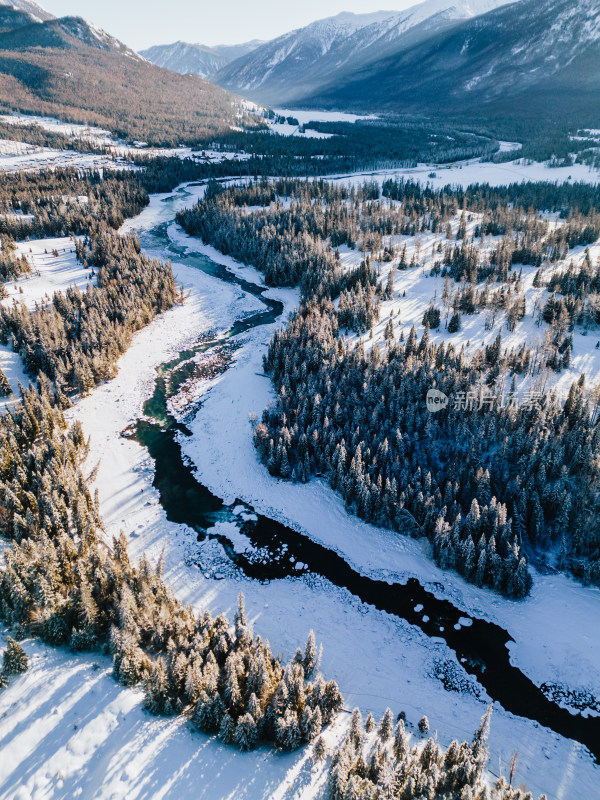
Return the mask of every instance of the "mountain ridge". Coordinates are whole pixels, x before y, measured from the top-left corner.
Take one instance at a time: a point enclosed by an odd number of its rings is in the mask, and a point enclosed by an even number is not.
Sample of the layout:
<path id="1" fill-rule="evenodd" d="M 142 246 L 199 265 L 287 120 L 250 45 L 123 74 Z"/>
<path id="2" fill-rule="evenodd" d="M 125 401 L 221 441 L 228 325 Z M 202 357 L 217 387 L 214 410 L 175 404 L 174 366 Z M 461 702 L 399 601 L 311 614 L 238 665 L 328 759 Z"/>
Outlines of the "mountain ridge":
<path id="1" fill-rule="evenodd" d="M 40 22 L 50 21 L 56 17 L 32 0 L 0 0 L 0 8 L 4 7 L 28 14 L 32 19 L 33 21 Z"/>
<path id="2" fill-rule="evenodd" d="M 155 65 L 171 70 L 180 74 L 195 74 L 208 79 L 219 70 L 235 59 L 242 57 L 263 44 L 263 40 L 252 40 L 238 45 L 219 45 L 212 47 L 203 44 L 180 41 L 165 45 L 156 45 L 140 51 L 140 55 Z"/>
<path id="3" fill-rule="evenodd" d="M 142 141 L 157 145 L 195 144 L 210 141 L 235 127 L 262 127 L 264 123 L 257 117 L 247 115 L 245 101 L 195 75 L 182 76 L 154 65 L 110 35 L 79 17 L 52 18 L 41 22 L 34 19 L 29 12 L 6 5 L 5 16 L 0 18 L 14 26 L 0 28 L 0 110 L 55 116 L 70 122 L 96 125 L 130 141 Z"/>
<path id="4" fill-rule="evenodd" d="M 424 39 L 461 19 L 468 18 L 505 4 L 512 0 L 428 0 L 404 11 L 381 11 L 365 15 L 343 14 L 317 21 L 268 42 L 247 55 L 232 62 L 213 76 L 214 81 L 225 88 L 247 95 L 252 99 L 271 104 L 288 104 L 314 92 L 336 79 L 341 81 L 346 73 L 378 59 L 388 51 L 393 51 L 404 39 L 407 47 L 411 42 Z"/>
<path id="5" fill-rule="evenodd" d="M 553 106 L 562 113 L 579 114 L 597 107 L 600 100 L 600 8 L 594 0 L 520 0 L 518 2 L 456 25 L 408 48 L 347 74 L 343 85 L 332 81 L 326 89 L 303 98 L 301 105 L 331 108 L 338 107 L 384 111 L 402 108 L 405 112 L 462 113 L 466 110 L 499 113 L 547 113 Z"/>

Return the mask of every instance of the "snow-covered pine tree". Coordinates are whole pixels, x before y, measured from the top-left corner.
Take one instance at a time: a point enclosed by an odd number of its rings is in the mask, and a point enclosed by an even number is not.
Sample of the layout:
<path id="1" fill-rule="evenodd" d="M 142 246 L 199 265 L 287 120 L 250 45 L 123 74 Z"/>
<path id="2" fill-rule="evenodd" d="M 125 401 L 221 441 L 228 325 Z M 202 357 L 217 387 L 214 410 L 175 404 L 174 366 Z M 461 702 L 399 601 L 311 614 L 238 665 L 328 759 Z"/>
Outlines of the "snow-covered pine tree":
<path id="1" fill-rule="evenodd" d="M 258 738 L 257 724 L 251 714 L 247 713 L 238 719 L 234 737 L 234 741 L 238 748 L 243 751 L 247 751 L 252 749 L 256 746 Z"/>
<path id="2" fill-rule="evenodd" d="M 2 369 L 0 369 L 0 397 L 10 397 L 12 393 L 12 389 L 9 381 L 6 375 Z"/>
<path id="3" fill-rule="evenodd" d="M 29 667 L 29 659 L 25 651 L 19 643 L 9 636 L 7 639 L 7 647 L 4 652 L 3 657 L 3 673 L 7 676 L 17 675 L 26 671 Z"/>
<path id="4" fill-rule="evenodd" d="M 313 759 L 316 761 L 323 761 L 327 756 L 327 748 L 323 736 L 319 736 L 316 740 L 313 749 Z"/>
<path id="5" fill-rule="evenodd" d="M 393 731 L 393 714 L 389 706 L 384 713 L 378 728 L 378 737 L 384 742 L 391 738 Z"/>
<path id="6" fill-rule="evenodd" d="M 233 743 L 237 733 L 236 724 L 228 712 L 225 712 L 221 720 L 218 734 L 220 739 L 226 744 L 231 744 Z"/>

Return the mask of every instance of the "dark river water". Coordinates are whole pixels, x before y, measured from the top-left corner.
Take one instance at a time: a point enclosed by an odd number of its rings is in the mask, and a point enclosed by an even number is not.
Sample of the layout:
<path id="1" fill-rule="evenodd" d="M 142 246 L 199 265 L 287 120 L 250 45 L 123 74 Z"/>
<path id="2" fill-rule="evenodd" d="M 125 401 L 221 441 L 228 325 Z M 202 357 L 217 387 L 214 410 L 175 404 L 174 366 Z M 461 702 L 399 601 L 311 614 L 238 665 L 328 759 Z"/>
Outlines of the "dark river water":
<path id="1" fill-rule="evenodd" d="M 264 310 L 235 322 L 231 329 L 220 338 L 200 343 L 158 369 L 154 392 L 144 406 L 144 417 L 138 420 L 132 434 L 147 449 L 155 465 L 154 483 L 169 521 L 187 525 L 196 530 L 200 539 L 208 537 L 218 539 L 233 564 L 246 576 L 257 581 L 267 581 L 309 574 L 317 575 L 350 592 L 362 601 L 417 626 L 428 636 L 443 639 L 454 652 L 466 671 L 475 677 L 491 697 L 511 713 L 531 719 L 566 737 L 583 743 L 600 762 L 600 718 L 570 712 L 551 700 L 524 674 L 510 663 L 507 644 L 513 640 L 506 631 L 492 622 L 471 617 L 448 601 L 438 599 L 413 578 L 402 584 L 371 579 L 356 571 L 337 553 L 313 541 L 302 533 L 256 512 L 246 504 L 242 504 L 256 519 L 242 521 L 233 514 L 233 508 L 241 503 L 226 505 L 195 477 L 193 469 L 182 453 L 179 438 L 191 433 L 168 413 L 167 401 L 193 373 L 197 362 L 190 360 L 199 353 L 210 353 L 253 327 L 273 323 L 283 311 L 282 303 L 263 297 L 264 288 L 240 278 L 203 255 L 194 254 L 171 243 L 166 233 L 167 223 L 162 223 L 151 230 L 139 233 L 142 246 L 236 285 L 261 300 Z M 238 553 L 226 537 L 209 531 L 218 521 L 234 519 L 253 546 L 248 552 Z"/>

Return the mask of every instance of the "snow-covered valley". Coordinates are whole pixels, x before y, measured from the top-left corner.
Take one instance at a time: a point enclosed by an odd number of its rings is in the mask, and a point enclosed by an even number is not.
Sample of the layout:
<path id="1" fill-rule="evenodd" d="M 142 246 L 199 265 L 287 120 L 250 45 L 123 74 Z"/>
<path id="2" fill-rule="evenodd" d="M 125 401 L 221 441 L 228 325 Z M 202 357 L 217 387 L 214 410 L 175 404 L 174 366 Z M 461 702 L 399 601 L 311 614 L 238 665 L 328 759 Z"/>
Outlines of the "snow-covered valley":
<path id="1" fill-rule="evenodd" d="M 234 519 L 216 525 L 201 542 L 191 527 L 168 521 L 154 482 L 154 465 L 145 448 L 121 434 L 141 416 L 143 402 L 152 394 L 157 367 L 209 334 L 219 335 L 240 318 L 257 312 L 263 305 L 255 296 L 190 264 L 200 256 L 222 265 L 245 280 L 263 286 L 262 275 L 189 238 L 172 222 L 177 208 L 194 203 L 203 186 L 180 187 L 172 196 L 156 196 L 142 214 L 123 227 L 140 233 L 153 254 L 171 258 L 177 280 L 185 285 L 188 300 L 160 317 L 138 334 L 120 362 L 117 378 L 97 388 L 69 412 L 91 437 L 90 469 L 100 460 L 96 482 L 108 537 L 125 531 L 135 558 L 146 552 L 154 562 L 165 552 L 165 577 L 180 598 L 198 609 L 232 612 L 238 592 L 243 590 L 254 629 L 288 658 L 312 627 L 324 646 L 323 673 L 338 680 L 348 708 L 357 705 L 380 716 L 386 706 L 405 711 L 412 730 L 425 712 L 445 746 L 454 738 L 469 738 L 490 698 L 466 673 L 442 638 L 428 636 L 417 626 L 368 605 L 344 589 L 310 573 L 264 582 L 251 580 L 235 567 L 214 533 L 226 537 L 240 552 L 252 547 Z M 437 569 L 420 542 L 370 526 L 347 514 L 341 501 L 323 482 L 295 486 L 272 478 L 256 458 L 249 415 L 259 416 L 274 394 L 262 370 L 262 356 L 275 326 L 265 323 L 241 333 L 227 369 L 198 391 L 201 407 L 185 420 L 193 435 L 178 440 L 199 481 L 228 504 L 245 503 L 233 517 L 254 511 L 280 521 L 341 555 L 359 574 L 398 585 L 415 576 L 434 596 L 449 600 L 466 614 L 496 622 L 512 636 L 511 661 L 538 685 L 547 682 L 600 695 L 598 608 L 600 593 L 561 575 L 535 575 L 533 595 L 516 604 Z M 141 692 L 121 688 L 111 680 L 108 659 L 75 656 L 28 641 L 25 646 L 34 656 L 32 668 L 0 695 L 0 737 L 15 743 L 0 769 L 0 797 L 97 797 L 316 798 L 322 795 L 324 770 L 312 766 L 306 751 L 286 756 L 261 750 L 244 756 L 189 730 L 184 720 L 158 720 L 143 713 Z M 595 796 L 600 770 L 584 747 L 530 720 L 508 713 L 496 704 L 490 738 L 492 774 L 505 770 L 515 747 L 520 755 L 516 781 L 554 800 Z M 299 300 L 297 290 L 269 290 L 263 295 L 283 303 L 284 312 L 274 325 L 282 325 Z M 440 677 L 440 665 L 466 680 L 464 691 L 446 691 Z M 346 714 L 328 736 L 339 737 Z M 58 723 L 63 735 L 51 735 Z M 161 236 L 144 236 L 157 229 Z"/>
<path id="2" fill-rule="evenodd" d="M 386 11 L 357 0 L 281 5 L 257 2 L 145 4 L 137 9 L 89 0 L 47 10 L 33 0 L 0 0 L 0 800 L 600 800 L 600 0 L 402 0 Z"/>

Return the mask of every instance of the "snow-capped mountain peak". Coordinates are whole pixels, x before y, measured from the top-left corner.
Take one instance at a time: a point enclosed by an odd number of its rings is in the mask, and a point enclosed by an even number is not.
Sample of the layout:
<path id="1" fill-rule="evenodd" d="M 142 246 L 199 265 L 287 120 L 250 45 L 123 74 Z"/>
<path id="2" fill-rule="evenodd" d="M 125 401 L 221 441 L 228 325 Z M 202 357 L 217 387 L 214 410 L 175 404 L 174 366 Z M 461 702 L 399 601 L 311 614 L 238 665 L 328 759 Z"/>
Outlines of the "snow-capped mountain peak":
<path id="1" fill-rule="evenodd" d="M 33 22 L 44 22 L 56 18 L 32 0 L 0 0 L 0 7 L 2 6 L 9 7 L 27 14 L 31 17 Z"/>
<path id="2" fill-rule="evenodd" d="M 325 87 L 297 99 L 317 107 L 369 110 L 401 109 L 405 112 L 417 111 L 489 114 L 541 114 L 553 113 L 557 118 L 574 119 L 586 114 L 592 122 L 598 106 L 600 78 L 597 66 L 600 61 L 600 6 L 597 0 L 519 0 L 454 23 L 431 27 L 432 34 L 410 42 L 410 46 L 397 46 L 401 39 L 396 37 L 396 46 L 378 59 L 370 62 L 367 69 L 353 68 L 335 76 Z M 465 1 L 460 6 L 461 14 L 485 7 Z M 450 8 L 439 14 L 454 13 Z"/>
<path id="3" fill-rule="evenodd" d="M 358 30 L 371 24 L 383 21 L 398 14 L 394 11 L 378 11 L 373 13 L 357 14 L 350 12 L 341 12 L 335 16 L 312 23 L 308 27 L 322 23 L 327 23 L 331 25 L 339 24 L 341 26 Z"/>
<path id="4" fill-rule="evenodd" d="M 85 44 L 103 50 L 117 52 L 140 61 L 146 61 L 143 58 L 107 32 L 80 17 L 65 17 L 57 20 L 56 24 L 68 35 L 73 36 Z"/>
<path id="5" fill-rule="evenodd" d="M 270 41 L 220 70 L 214 77 L 221 85 L 270 103 L 286 103 L 337 78 L 342 70 L 353 69 L 367 64 L 381 57 L 385 51 L 401 45 L 402 38 L 410 34 L 414 38 L 418 36 L 417 30 L 421 29 L 429 35 L 433 30 L 485 13 L 515 0 L 427 0 L 402 12 L 385 10 L 365 14 L 341 13 L 335 16 L 319 20 Z"/>
<path id="6" fill-rule="evenodd" d="M 154 64 L 181 74 L 194 74 L 208 78 L 234 60 L 243 56 L 262 45 L 263 41 L 254 40 L 238 45 L 219 45 L 212 47 L 197 43 L 191 43 L 180 41 L 170 44 L 154 46 L 142 51 L 141 55 Z"/>

